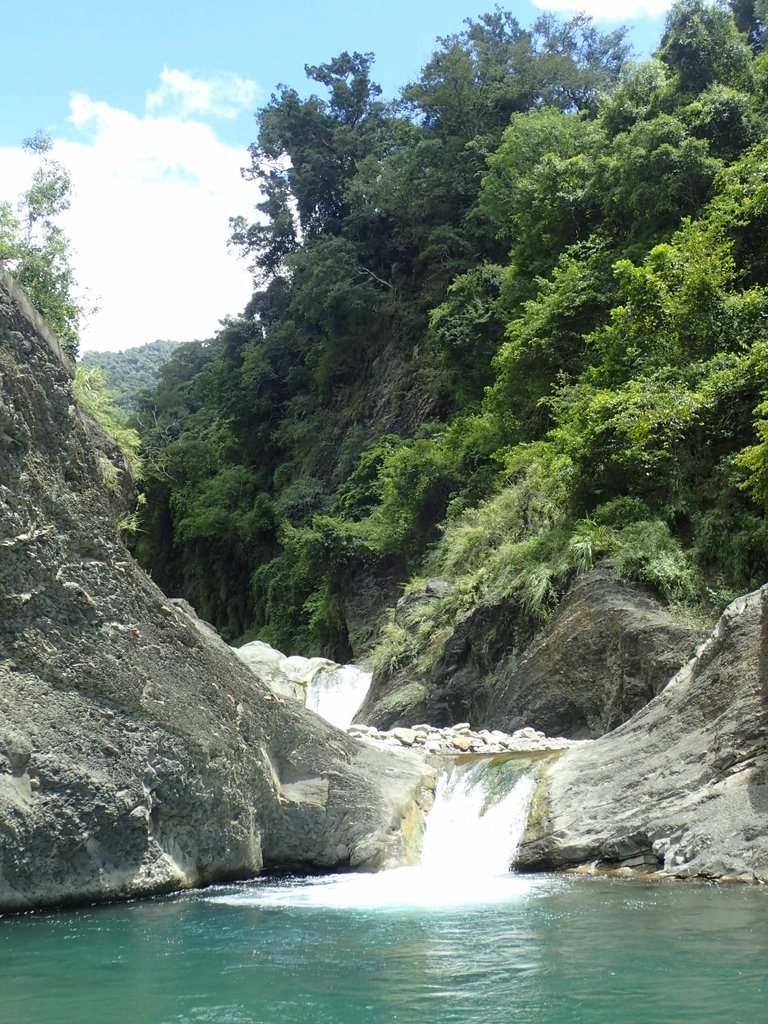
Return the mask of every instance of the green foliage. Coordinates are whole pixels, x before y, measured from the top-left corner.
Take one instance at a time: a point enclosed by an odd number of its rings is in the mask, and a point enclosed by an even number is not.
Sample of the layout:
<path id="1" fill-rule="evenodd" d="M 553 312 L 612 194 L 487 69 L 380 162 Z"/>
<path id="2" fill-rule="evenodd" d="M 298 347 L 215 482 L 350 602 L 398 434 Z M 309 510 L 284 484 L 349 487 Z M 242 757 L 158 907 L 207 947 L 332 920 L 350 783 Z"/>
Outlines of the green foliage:
<path id="1" fill-rule="evenodd" d="M 700 598 L 702 581 L 691 559 L 684 551 L 680 543 L 673 537 L 667 524 L 656 520 L 631 524 L 623 529 L 612 544 L 611 557 L 617 573 L 626 578 L 650 585 L 672 604 L 693 605 Z"/>
<path id="2" fill-rule="evenodd" d="M 504 312 L 502 298 L 505 270 L 499 266 L 484 264 L 456 278 L 449 288 L 446 301 L 432 311 L 430 317 L 430 335 L 434 346 L 447 372 L 450 390 L 458 407 L 466 410 L 478 405 L 486 388 L 493 380 L 492 361 L 496 353 L 504 328 Z"/>
<path id="3" fill-rule="evenodd" d="M 56 221 L 57 217 L 69 208 L 72 188 L 68 171 L 50 156 L 53 145 L 52 140 L 41 131 L 23 143 L 24 150 L 36 157 L 38 164 L 29 187 L 14 205 L 0 201 L 0 261 L 20 283 L 70 355 L 76 356 L 80 324 L 84 310 L 76 295 L 77 285 L 71 263 L 69 240 Z"/>
<path id="4" fill-rule="evenodd" d="M 172 341 L 157 341 L 119 352 L 100 352 L 90 351 L 83 354 L 78 361 L 83 365 L 90 368 L 97 367 L 104 371 L 108 380 L 113 405 L 127 415 L 137 412 L 139 407 L 141 394 L 153 388 L 157 381 L 160 368 L 167 362 L 179 343 Z"/>
<path id="5" fill-rule="evenodd" d="M 551 107 L 513 116 L 497 151 L 490 156 L 480 199 L 480 208 L 497 227 L 499 237 L 512 246 L 512 256 L 518 268 L 531 278 L 550 271 L 564 248 L 586 238 L 596 213 L 594 200 L 586 193 L 596 156 L 601 147 L 601 135 L 596 125 L 577 113 L 563 113 Z"/>
<path id="6" fill-rule="evenodd" d="M 571 555 L 578 573 L 586 572 L 594 566 L 595 562 L 607 553 L 612 537 L 612 533 L 609 527 L 588 516 L 583 520 L 577 521 L 570 540 Z"/>
<path id="7" fill-rule="evenodd" d="M 602 35 L 581 15 L 564 22 L 546 14 L 527 29 L 499 8 L 444 39 L 397 103 L 384 103 L 372 76 L 372 55 L 348 54 L 307 69 L 312 95 L 282 85 L 260 113 L 249 175 L 262 185 L 258 222 L 233 221 L 233 241 L 253 263 L 257 289 L 243 317 L 227 323 L 215 340 L 175 352 L 139 409 L 149 494 L 136 551 L 167 589 L 183 593 L 229 635 L 259 635 L 287 650 L 344 656 L 350 650 L 345 615 L 356 573 L 398 581 L 436 575 L 451 581 L 449 595 L 384 622 L 372 660 L 386 671 L 408 664 L 425 671 L 438 660 L 456 619 L 487 599 L 515 601 L 532 626 L 547 619 L 571 578 L 604 558 L 675 604 L 708 609 L 735 589 L 760 583 L 768 570 L 768 401 L 765 321 L 768 313 L 768 63 L 762 51 L 765 7 L 682 0 L 671 9 L 661 47 L 650 62 L 628 66 L 622 31 Z"/>
<path id="8" fill-rule="evenodd" d="M 752 55 L 746 40 L 739 31 L 734 21 L 733 14 L 724 3 L 701 0 L 679 0 L 669 13 L 658 56 L 670 69 L 676 77 L 678 89 L 683 93 L 697 93 L 706 89 L 715 82 L 736 88 L 748 88 L 751 84 Z"/>
<path id="9" fill-rule="evenodd" d="M 431 438 L 426 437 L 407 441 L 390 452 L 382 462 L 377 479 L 378 502 L 366 522 L 366 531 L 371 547 L 382 554 L 402 553 L 413 564 L 435 537 L 437 525 L 444 516 L 448 499 L 458 486 L 453 474 L 453 463 L 448 452 Z"/>
<path id="10" fill-rule="evenodd" d="M 140 454 L 141 441 L 138 432 L 127 424 L 126 419 L 114 403 L 112 390 L 108 385 L 107 373 L 97 367 L 88 367 L 81 364 L 77 368 L 73 386 L 74 398 L 80 408 L 98 422 L 103 428 L 118 444 L 130 468 L 132 477 L 136 480 L 141 480 L 143 473 L 143 466 Z M 116 487 L 118 469 L 112 465 L 112 469 L 104 468 L 105 482 L 106 486 Z"/>

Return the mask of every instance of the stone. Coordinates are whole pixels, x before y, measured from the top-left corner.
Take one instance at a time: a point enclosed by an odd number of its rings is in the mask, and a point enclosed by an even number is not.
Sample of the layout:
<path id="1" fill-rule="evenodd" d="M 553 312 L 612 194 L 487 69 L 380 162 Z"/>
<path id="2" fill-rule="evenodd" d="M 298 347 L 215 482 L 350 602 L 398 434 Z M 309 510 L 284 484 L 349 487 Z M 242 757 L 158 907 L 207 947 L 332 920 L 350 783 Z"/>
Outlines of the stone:
<path id="1" fill-rule="evenodd" d="M 462 734 L 457 734 L 452 736 L 451 741 L 452 746 L 463 752 L 470 750 L 470 741 L 468 737 Z"/>
<path id="2" fill-rule="evenodd" d="M 292 701 L 271 691 L 265 678 L 241 662 L 222 639 L 184 603 L 169 601 L 131 559 L 116 530 L 120 497 L 106 491 L 99 461 L 111 447 L 100 428 L 72 406 L 71 367 L 44 326 L 10 292 L 0 270 L 0 417 L 14 444 L 3 450 L 0 484 L 0 595 L 30 593 L 30 601 L 5 604 L 0 612 L 0 911 L 137 896 L 255 875 L 266 868 L 349 869 L 405 862 L 415 855 L 422 801 L 430 777 L 422 758 L 404 749 L 393 753 L 348 737 Z"/>
<path id="3" fill-rule="evenodd" d="M 393 730 L 393 735 L 396 740 L 404 746 L 412 746 L 417 738 L 417 734 L 414 730 L 405 728 L 397 728 Z"/>
<path id="4" fill-rule="evenodd" d="M 332 662 L 320 658 L 308 659 L 295 656 L 287 657 L 263 641 L 252 641 L 238 648 L 232 648 L 236 656 L 262 679 L 276 693 L 304 703 L 306 695 L 306 686 L 318 672 L 338 667 Z"/>
<path id="5" fill-rule="evenodd" d="M 628 864 L 638 858 L 663 874 L 684 877 L 741 877 L 768 882 L 768 585 L 729 604 L 707 641 L 651 702 L 613 732 L 594 741 L 575 745 L 551 762 L 542 775 L 533 803 L 536 808 L 517 857 L 522 868 L 550 870 L 596 860 L 604 865 Z"/>

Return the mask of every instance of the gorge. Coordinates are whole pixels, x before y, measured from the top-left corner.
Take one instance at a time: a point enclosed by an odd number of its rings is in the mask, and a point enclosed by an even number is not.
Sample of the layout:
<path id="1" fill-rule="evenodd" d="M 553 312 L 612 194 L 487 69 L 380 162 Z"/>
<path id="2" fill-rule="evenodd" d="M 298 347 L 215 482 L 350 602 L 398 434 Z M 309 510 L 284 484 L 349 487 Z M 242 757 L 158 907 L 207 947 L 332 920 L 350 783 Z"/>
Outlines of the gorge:
<path id="1" fill-rule="evenodd" d="M 410 750 L 389 751 L 339 732 L 261 682 L 208 626 L 156 590 L 122 548 L 96 449 L 70 396 L 68 367 L 44 325 L 32 316 L 17 288 L 4 279 L 2 297 L 4 419 L 2 580 L 3 632 L 2 828 L 0 905 L 7 909 L 147 893 L 257 873 L 266 867 L 374 867 L 415 856 L 429 768 Z M 569 749 L 544 770 L 533 817 L 523 840 L 520 862 L 531 869 L 588 863 L 660 869 L 670 875 L 764 880 L 768 873 L 766 725 L 766 589 L 733 603 L 708 641 L 661 691 L 618 729 L 595 741 Z M 557 615 L 544 635 L 558 636 Z"/>
<path id="2" fill-rule="evenodd" d="M 59 340 L 14 277 L 0 266 L 0 989 L 4 1010 L 19 1024 L 346 1022 L 445 1024 L 762 1021 L 766 1002 L 768 842 L 768 496 L 767 57 L 760 18 L 745 28 L 742 7 L 678 0 L 655 58 L 630 65 L 621 31 L 600 34 L 587 19 L 539 18 L 529 31 L 499 8 L 445 40 L 398 101 L 385 105 L 371 76 L 372 54 L 348 53 L 305 71 L 322 96 L 280 86 L 260 112 L 249 172 L 261 189 L 254 223 L 232 219 L 232 240 L 252 262 L 256 287 L 248 307 L 211 339 L 172 347 L 143 394 L 124 395 L 135 419 L 119 421 L 143 454 L 138 480 L 121 445 L 73 387 L 75 337 Z"/>

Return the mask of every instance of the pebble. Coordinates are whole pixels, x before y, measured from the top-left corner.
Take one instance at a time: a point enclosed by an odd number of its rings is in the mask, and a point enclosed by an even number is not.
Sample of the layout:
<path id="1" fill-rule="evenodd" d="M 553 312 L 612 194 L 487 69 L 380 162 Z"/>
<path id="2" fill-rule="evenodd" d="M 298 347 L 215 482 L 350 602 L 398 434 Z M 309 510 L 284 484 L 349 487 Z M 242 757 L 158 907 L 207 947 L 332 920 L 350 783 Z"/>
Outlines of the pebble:
<path id="1" fill-rule="evenodd" d="M 542 732 L 530 727 L 518 729 L 511 735 L 498 730 L 482 729 L 474 733 L 469 723 L 461 723 L 445 728 L 439 728 L 423 723 L 408 728 L 398 727 L 388 731 L 381 731 L 374 727 L 355 723 L 348 728 L 349 734 L 357 739 L 385 745 L 392 748 L 407 748 L 419 749 L 432 754 L 456 754 L 461 752 L 488 753 L 499 753 L 556 750 L 580 744 L 584 741 L 548 737 Z"/>
<path id="2" fill-rule="evenodd" d="M 416 740 L 418 735 L 415 730 L 408 728 L 395 728 L 392 733 L 395 739 L 405 746 L 412 746 Z"/>

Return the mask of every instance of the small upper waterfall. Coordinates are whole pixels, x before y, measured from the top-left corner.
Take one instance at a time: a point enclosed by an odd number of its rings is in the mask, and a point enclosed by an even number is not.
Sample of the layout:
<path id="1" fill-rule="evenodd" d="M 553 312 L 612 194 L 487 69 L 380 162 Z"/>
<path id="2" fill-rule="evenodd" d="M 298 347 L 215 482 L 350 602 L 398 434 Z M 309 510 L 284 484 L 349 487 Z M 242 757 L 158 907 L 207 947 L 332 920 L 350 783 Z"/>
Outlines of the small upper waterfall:
<path id="1" fill-rule="evenodd" d="M 353 665 L 343 665 L 327 671 L 318 671 L 312 677 L 307 687 L 306 706 L 338 728 L 347 729 L 370 688 L 371 674 Z"/>

